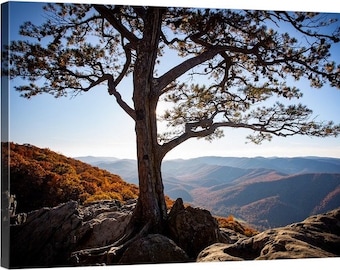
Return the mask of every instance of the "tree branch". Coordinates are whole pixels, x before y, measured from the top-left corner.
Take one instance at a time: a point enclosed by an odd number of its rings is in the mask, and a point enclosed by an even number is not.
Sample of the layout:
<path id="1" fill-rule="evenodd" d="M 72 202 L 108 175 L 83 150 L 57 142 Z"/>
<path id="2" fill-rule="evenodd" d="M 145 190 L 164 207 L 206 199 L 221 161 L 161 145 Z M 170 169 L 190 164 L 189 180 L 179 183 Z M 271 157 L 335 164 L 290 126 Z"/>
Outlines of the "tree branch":
<path id="1" fill-rule="evenodd" d="M 131 63 L 131 51 L 129 49 L 130 44 L 126 44 L 128 45 L 123 46 L 125 52 L 126 60 L 124 66 L 122 70 L 117 78 L 114 83 L 116 87 L 118 85 L 127 73 L 129 67 Z"/>
<path id="2" fill-rule="evenodd" d="M 334 42 L 339 42 L 339 38 L 332 35 L 321 34 L 317 32 L 313 33 L 306 31 L 305 32 L 302 28 L 302 26 L 299 26 L 296 19 L 294 19 L 289 15 L 287 11 L 280 11 L 279 14 L 282 13 L 296 30 L 302 33 L 307 36 L 316 37 L 316 36 L 319 38 L 323 37 L 324 38 L 330 39 Z M 319 30 L 319 27 L 317 26 L 312 26 L 317 30 Z"/>
<path id="3" fill-rule="evenodd" d="M 118 104 L 131 118 L 135 120 L 136 119 L 135 112 L 122 98 L 119 92 L 117 91 L 116 90 L 116 86 L 117 84 L 111 74 L 105 74 L 97 80 L 92 82 L 86 89 L 83 89 L 83 91 L 88 91 L 92 88 L 101 83 L 105 81 L 108 81 L 108 91 L 110 95 L 114 95 Z"/>
<path id="4" fill-rule="evenodd" d="M 248 136 L 253 142 L 258 143 L 266 139 L 271 138 L 270 134 L 280 137 L 284 137 L 293 136 L 297 134 L 311 136 L 324 137 L 332 135 L 332 136 L 337 137 L 340 133 L 340 125 L 334 126 L 332 122 L 326 123 L 318 123 L 311 121 L 302 122 L 298 119 L 288 117 L 278 120 L 271 117 L 262 123 L 255 123 L 251 124 L 231 121 L 212 123 L 213 119 L 216 114 L 208 119 L 204 119 L 194 123 L 187 123 L 185 130 L 181 135 L 160 146 L 161 150 L 163 156 L 177 146 L 191 138 L 199 138 L 206 137 L 213 134 L 217 129 L 222 127 L 239 128 L 243 128 L 252 130 L 259 133 L 257 136 Z M 194 129 L 199 127 L 203 128 L 197 131 Z"/>
<path id="5" fill-rule="evenodd" d="M 116 89 L 116 85 L 112 75 L 108 75 L 110 76 L 108 80 L 108 90 L 110 95 L 114 95 L 118 104 L 133 120 L 136 120 L 136 115 L 135 110 L 130 107 L 122 98 L 120 94 Z"/>
<path id="6" fill-rule="evenodd" d="M 125 38 L 128 39 L 133 47 L 136 47 L 136 45 L 139 39 L 127 29 L 116 19 L 114 15 L 115 15 L 114 12 L 105 6 L 103 5 L 93 5 L 96 10 L 114 27 L 115 27 L 118 32 Z"/>
<path id="7" fill-rule="evenodd" d="M 176 66 L 157 79 L 156 80 L 156 85 L 155 89 L 159 96 L 160 95 L 163 88 L 164 88 L 168 85 L 173 81 L 194 67 L 212 58 L 222 51 L 226 50 L 226 48 L 224 47 L 217 47 L 206 51 L 199 55 L 189 59 Z"/>

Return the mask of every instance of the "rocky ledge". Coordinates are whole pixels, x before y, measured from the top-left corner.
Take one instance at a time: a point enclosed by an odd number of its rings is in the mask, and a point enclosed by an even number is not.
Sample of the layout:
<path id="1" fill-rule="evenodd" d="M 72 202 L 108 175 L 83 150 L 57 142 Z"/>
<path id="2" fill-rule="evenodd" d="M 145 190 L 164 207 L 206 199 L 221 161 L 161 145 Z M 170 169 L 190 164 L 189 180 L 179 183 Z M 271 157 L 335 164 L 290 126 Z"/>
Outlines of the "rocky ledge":
<path id="1" fill-rule="evenodd" d="M 249 238 L 239 239 L 236 243 L 228 244 L 218 243 L 211 245 L 199 253 L 197 260 L 198 262 L 211 261 L 249 260 L 295 259 L 298 258 L 319 258 L 336 257 L 340 256 L 340 208 L 339 208 L 324 214 L 321 214 L 310 217 L 301 222 L 292 224 L 284 227 L 267 230 Z"/>
<path id="2" fill-rule="evenodd" d="M 103 201 L 85 205 L 79 205 L 76 201 L 71 201 L 52 208 L 44 208 L 28 213 L 23 224 L 18 224 L 10 226 L 11 241 L 10 252 L 11 256 L 10 261 L 12 267 L 43 267 L 58 266 L 150 263 L 190 262 L 269 259 L 290 258 L 316 258 L 335 257 L 340 255 L 340 208 L 321 215 L 312 216 L 301 222 L 284 227 L 268 230 L 251 237 L 246 237 L 231 230 L 219 228 L 217 222 L 207 210 L 190 207 L 184 207 L 182 200 L 178 199 L 170 211 L 166 229 L 164 235 L 156 234 L 150 234 L 137 239 L 118 256 L 117 247 L 111 246 L 123 233 L 136 204 L 134 199 L 123 204 L 118 201 Z M 95 255 L 87 253 L 89 249 L 97 249 L 102 251 Z"/>
<path id="3" fill-rule="evenodd" d="M 76 201 L 71 201 L 52 208 L 42 208 L 38 210 L 27 213 L 26 221 L 22 224 L 16 225 L 10 227 L 10 263 L 11 267 L 35 267 L 66 266 L 71 264 L 69 261 L 70 255 L 74 250 L 78 250 L 98 247 L 110 244 L 122 234 L 136 204 L 135 199 L 123 204 L 119 201 L 103 201 L 80 206 Z"/>

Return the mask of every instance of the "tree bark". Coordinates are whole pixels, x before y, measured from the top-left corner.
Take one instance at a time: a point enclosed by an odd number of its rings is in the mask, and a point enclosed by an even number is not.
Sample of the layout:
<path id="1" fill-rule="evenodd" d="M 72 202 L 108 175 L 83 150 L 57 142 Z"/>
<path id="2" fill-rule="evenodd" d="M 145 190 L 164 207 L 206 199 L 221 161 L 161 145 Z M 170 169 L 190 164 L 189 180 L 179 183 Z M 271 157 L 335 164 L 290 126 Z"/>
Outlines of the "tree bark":
<path id="1" fill-rule="evenodd" d="M 135 228 L 140 229 L 149 224 L 150 228 L 149 232 L 156 233 L 161 233 L 167 216 L 167 212 L 164 195 L 164 189 L 161 174 L 161 163 L 163 158 L 160 147 L 157 140 L 157 128 L 156 109 L 158 100 L 158 96 L 155 91 L 153 75 L 157 54 L 161 25 L 162 10 L 155 8 L 149 8 L 145 14 L 144 23 L 145 27 L 143 37 L 138 43 L 136 51 L 137 58 L 136 58 L 133 76 L 134 89 L 133 94 L 133 98 L 135 110 L 135 127 L 137 147 L 137 157 L 139 181 L 139 197 L 135 211 L 131 219 L 131 225 Z"/>

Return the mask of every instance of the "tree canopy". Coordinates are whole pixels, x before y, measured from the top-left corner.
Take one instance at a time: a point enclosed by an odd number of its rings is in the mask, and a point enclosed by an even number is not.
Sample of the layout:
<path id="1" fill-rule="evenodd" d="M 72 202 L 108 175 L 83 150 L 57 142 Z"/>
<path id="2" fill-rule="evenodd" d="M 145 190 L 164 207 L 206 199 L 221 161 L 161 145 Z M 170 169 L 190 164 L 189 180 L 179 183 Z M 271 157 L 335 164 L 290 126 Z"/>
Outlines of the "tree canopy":
<path id="1" fill-rule="evenodd" d="M 331 14 L 276 11 L 233 10 L 182 8 L 162 8 L 157 10 L 159 18 L 157 40 L 152 71 L 153 94 L 159 100 L 171 103 L 171 107 L 157 118 L 167 122 L 169 131 L 158 136 L 158 141 L 166 152 L 191 137 L 204 137 L 211 139 L 223 136 L 222 127 L 245 128 L 255 131 L 248 138 L 257 144 L 273 135 L 288 136 L 299 134 L 321 137 L 338 134 L 340 126 L 334 126 L 332 122 L 317 122 L 312 116 L 312 111 L 302 104 L 294 102 L 288 105 L 285 100 L 302 98 L 302 91 L 287 83 L 290 76 L 296 80 L 307 77 L 312 87 L 319 88 L 326 84 L 339 88 L 339 66 L 331 58 L 330 49 L 333 44 L 339 42 L 339 28 L 336 17 Z M 115 96 L 118 103 L 132 118 L 136 119 L 136 111 L 123 100 L 118 88 L 123 79 L 133 73 L 137 57 L 137 49 L 146 34 L 146 17 L 152 7 L 142 7 L 66 4 L 47 4 L 44 9 L 49 15 L 47 22 L 38 27 L 27 21 L 20 29 L 21 34 L 37 41 L 14 41 L 11 45 L 11 78 L 19 76 L 28 80 L 28 84 L 17 88 L 26 99 L 41 93 L 48 93 L 58 97 L 88 91 L 100 84 L 106 83 L 110 94 Z M 175 51 L 181 60 L 164 74 L 158 74 L 157 69 L 162 69 L 163 62 L 171 51 Z"/>

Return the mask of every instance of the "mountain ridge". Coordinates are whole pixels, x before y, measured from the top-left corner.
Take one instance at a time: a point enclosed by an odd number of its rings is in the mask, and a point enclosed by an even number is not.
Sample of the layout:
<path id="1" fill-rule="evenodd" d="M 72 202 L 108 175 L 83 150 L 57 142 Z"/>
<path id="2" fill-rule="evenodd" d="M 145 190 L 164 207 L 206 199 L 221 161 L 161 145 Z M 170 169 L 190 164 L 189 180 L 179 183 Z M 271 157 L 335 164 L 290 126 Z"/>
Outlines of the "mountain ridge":
<path id="1" fill-rule="evenodd" d="M 259 229 L 264 229 L 274 226 L 283 226 L 317 213 L 335 208 L 340 206 L 340 159 L 324 157 L 273 157 L 269 158 L 261 157 L 249 158 L 204 156 L 199 158 L 187 159 L 164 160 L 162 167 L 162 171 L 165 193 L 173 199 L 180 197 L 187 202 L 207 209 L 217 215 L 227 215 L 232 214 L 241 219 L 246 220 Z M 137 184 L 137 172 L 136 161 L 128 160 L 128 171 L 124 167 L 124 163 L 121 159 L 118 167 L 109 162 L 105 162 L 105 169 L 122 175 L 127 181 Z M 245 190 L 249 190 L 248 198 L 253 192 L 264 195 L 246 204 L 242 204 Z M 318 194 L 319 189 L 327 187 L 327 191 L 323 192 L 323 197 L 317 196 L 307 198 L 308 186 L 313 186 L 312 194 Z M 300 204 L 289 203 L 291 194 L 306 199 L 308 203 Z M 335 177 L 334 184 L 328 186 L 330 174 Z M 281 189 L 287 189 L 287 182 L 291 182 L 290 191 L 285 193 Z M 277 186 L 274 190 L 281 192 L 280 196 L 271 189 L 272 185 Z M 97 166 L 102 167 L 104 163 L 96 162 Z M 235 200 L 230 200 L 230 196 L 234 196 Z M 313 185 L 317 178 L 318 185 Z M 261 186 L 261 189 L 255 189 L 256 186 Z M 257 212 L 256 216 L 251 212 Z M 280 215 L 278 210 L 282 210 Z"/>
<path id="2" fill-rule="evenodd" d="M 317 213 L 340 207 L 340 159 L 332 158 L 276 158 L 272 159 L 264 158 L 247 159 L 224 157 L 203 157 L 195 160 L 185 160 L 165 161 L 162 166 L 163 181 L 166 195 L 174 200 L 180 197 L 187 203 L 209 210 L 215 215 L 224 216 L 234 215 L 236 219 L 244 220 L 260 230 L 275 226 L 282 226 Z M 20 211 L 26 211 L 45 206 L 52 206 L 68 199 L 87 201 L 107 199 L 123 199 L 136 198 L 138 193 L 137 180 L 137 165 L 135 160 L 111 158 L 87 156 L 86 159 L 96 164 L 94 168 L 89 165 L 78 160 L 63 156 L 48 149 L 40 149 L 31 145 L 21 145 L 10 143 L 11 159 L 10 158 L 11 174 L 11 192 L 16 193 L 19 204 Z M 274 159 L 274 165 L 265 165 Z M 238 164 L 239 167 L 229 166 Z M 5 150 L 2 155 L 7 155 Z"/>

